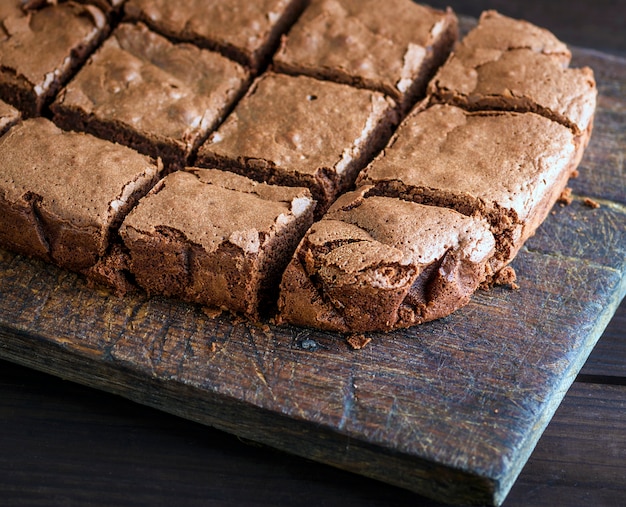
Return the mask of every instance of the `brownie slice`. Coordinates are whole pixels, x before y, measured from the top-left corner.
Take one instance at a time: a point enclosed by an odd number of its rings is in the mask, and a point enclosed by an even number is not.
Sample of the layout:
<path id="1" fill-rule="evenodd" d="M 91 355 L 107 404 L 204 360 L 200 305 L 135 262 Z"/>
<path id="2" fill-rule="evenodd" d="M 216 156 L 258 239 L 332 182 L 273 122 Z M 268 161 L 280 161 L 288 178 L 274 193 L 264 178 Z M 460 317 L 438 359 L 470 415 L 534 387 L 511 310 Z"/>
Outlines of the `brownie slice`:
<path id="1" fill-rule="evenodd" d="M 71 270 L 84 272 L 94 266 L 107 251 L 113 234 L 124 216 L 140 197 L 145 194 L 158 179 L 161 168 L 153 160 L 130 149 L 86 134 L 62 131 L 51 122 L 43 118 L 34 118 L 16 124 L 0 140 L 0 244 L 21 254 L 37 257 Z"/>
<path id="2" fill-rule="evenodd" d="M 394 0 L 381 3 L 375 0 L 313 0 L 288 35 L 283 37 L 281 46 L 273 61 L 275 70 L 296 74 L 304 74 L 380 91 L 390 96 L 406 110 L 425 91 L 426 85 L 436 70 L 446 59 L 457 37 L 457 19 L 451 10 L 441 11 L 417 4 L 410 0 Z"/>
<path id="3" fill-rule="evenodd" d="M 226 120 L 199 149 L 196 164 L 239 172 L 255 179 L 281 185 L 309 187 L 318 204 L 318 215 L 322 213 L 338 195 L 351 185 L 359 171 L 387 141 L 397 120 L 393 101 L 380 93 L 307 77 L 265 73 L 255 83 Z"/>
<path id="4" fill-rule="evenodd" d="M 405 199 L 416 202 L 452 208 L 468 216 L 480 216 L 488 220 L 496 240 L 496 253 L 491 263 L 494 273 L 511 261 L 524 242 L 543 221 L 565 187 L 578 162 L 577 147 L 571 130 L 546 118 L 533 113 L 499 112 L 474 113 L 449 105 L 435 105 L 425 110 L 415 109 L 399 127 L 389 145 L 362 173 L 357 184 L 374 185 L 372 192 Z"/>
<path id="5" fill-rule="evenodd" d="M 255 319 L 274 302 L 280 277 L 300 239 L 312 222 L 314 204 L 308 189 L 279 187 L 256 182 L 236 174 L 209 169 L 192 168 L 167 175 L 139 204 L 126 218 L 119 232 L 130 253 L 130 268 L 138 284 L 151 294 L 163 294 L 214 307 L 224 307 Z"/>
<path id="6" fill-rule="evenodd" d="M 122 23 L 111 35 L 63 90 L 52 106 L 55 122 L 65 129 L 83 130 L 113 141 L 129 145 L 141 152 L 155 157 L 159 156 L 177 168 L 184 167 L 189 156 L 223 118 L 248 85 L 249 73 L 243 67 L 217 53 L 184 43 L 174 44 L 140 24 Z"/>
<path id="7" fill-rule="evenodd" d="M 0 98 L 20 109 L 27 116 L 35 116 L 40 114 L 43 108 L 53 97 L 78 66 L 84 62 L 105 34 L 108 27 L 106 17 L 101 10 L 92 5 L 84 5 L 73 2 L 64 2 L 57 5 L 49 5 L 37 10 L 23 10 L 21 0 L 7 0 L 0 3 Z"/>
<path id="8" fill-rule="evenodd" d="M 586 144 L 595 108 L 597 92 L 593 72 L 590 68 L 568 68 L 571 56 L 567 47 L 550 33 L 527 22 L 503 16 L 494 11 L 486 11 L 482 15 L 476 28 L 466 36 L 430 84 L 429 91 L 438 101 L 457 105 L 472 110 L 482 109 L 528 111 L 544 115 L 572 129 L 577 136 L 587 132 L 582 142 Z"/>
<path id="9" fill-rule="evenodd" d="M 0 100 L 0 137 L 13 125 L 20 119 L 20 112 L 16 109 L 8 104 Z"/>
<path id="10" fill-rule="evenodd" d="M 174 40 L 191 42 L 199 46 L 216 50 L 256 71 L 264 65 L 277 46 L 280 37 L 296 19 L 306 4 L 306 0 L 258 0 L 253 2 L 248 0 L 179 0 L 175 2 L 170 0 L 129 0 L 125 5 L 125 13 L 128 19 L 144 22 L 157 31 Z"/>
<path id="11" fill-rule="evenodd" d="M 340 197 L 321 220 L 313 225 L 300 244 L 282 279 L 278 321 L 342 332 L 386 331 L 410 326 L 446 316 L 466 304 L 486 275 L 487 262 L 493 253 L 495 241 L 486 222 L 479 218 L 467 217 L 453 210 L 423 205 L 395 198 L 372 195 L 368 186 Z"/>

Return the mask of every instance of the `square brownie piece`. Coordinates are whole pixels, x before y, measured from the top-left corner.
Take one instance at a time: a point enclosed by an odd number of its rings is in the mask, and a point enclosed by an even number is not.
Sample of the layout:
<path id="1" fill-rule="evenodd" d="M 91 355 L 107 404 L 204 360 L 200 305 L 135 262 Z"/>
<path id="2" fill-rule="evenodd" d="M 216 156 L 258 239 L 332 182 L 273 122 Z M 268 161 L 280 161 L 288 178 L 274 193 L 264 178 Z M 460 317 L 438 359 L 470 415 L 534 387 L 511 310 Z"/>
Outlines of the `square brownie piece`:
<path id="1" fill-rule="evenodd" d="M 351 185 L 359 171 L 387 141 L 397 121 L 394 102 L 380 93 L 307 77 L 265 73 L 255 83 L 226 120 L 199 149 L 196 164 L 239 172 L 257 180 L 281 185 L 309 187 L 318 204 L 318 215 L 328 208 L 334 199 Z"/>
<path id="2" fill-rule="evenodd" d="M 253 2 L 248 0 L 179 0 L 175 2 L 170 0 L 129 0 L 124 8 L 127 19 L 144 22 L 153 29 L 174 40 L 191 42 L 199 46 L 219 51 L 257 72 L 266 62 L 278 44 L 281 34 L 285 32 L 301 12 L 307 0 L 258 0 Z"/>
<path id="3" fill-rule="evenodd" d="M 577 136 L 582 136 L 581 144 L 587 144 L 595 109 L 597 92 L 593 71 L 588 68 L 568 68 L 571 56 L 567 47 L 549 32 L 522 20 L 517 20 L 501 15 L 494 11 L 486 11 L 482 15 L 477 26 L 461 42 L 430 84 L 429 91 L 437 101 L 453 104 L 472 110 L 510 110 L 538 113 L 571 128 Z"/>
<path id="4" fill-rule="evenodd" d="M 451 105 L 435 105 L 423 110 L 415 109 L 401 124 L 388 146 L 361 174 L 357 184 L 374 186 L 373 193 L 401 198 L 420 203 L 452 208 L 468 216 L 480 216 L 487 220 L 496 239 L 496 253 L 491 263 L 494 273 L 510 262 L 524 242 L 543 221 L 565 187 L 578 162 L 578 152 L 572 130 L 535 113 L 497 112 L 470 112 Z"/>
<path id="5" fill-rule="evenodd" d="M 0 244 L 21 254 L 37 257 L 71 270 L 83 272 L 94 266 L 107 251 L 115 230 L 131 207 L 156 183 L 162 168 L 151 159 L 128 148 L 86 134 L 62 131 L 46 118 L 34 118 L 16 124 L 0 140 Z"/>
<path id="6" fill-rule="evenodd" d="M 87 131 L 100 137 L 125 144 L 154 157 L 161 156 L 165 162 L 180 168 L 185 166 L 190 155 L 223 118 L 248 85 L 249 72 L 240 65 L 216 53 L 187 43 L 175 44 L 148 29 L 144 24 L 121 23 L 118 27 L 62 91 L 52 106 L 55 122 L 63 128 Z"/>
<path id="7" fill-rule="evenodd" d="M 130 268 L 138 284 L 151 294 L 163 294 L 214 307 L 223 307 L 256 319 L 275 299 L 280 276 L 302 236 L 312 222 L 314 203 L 307 189 L 274 186 L 256 182 L 236 174 L 209 169 L 190 168 L 167 175 L 139 204 L 126 218 L 119 232 L 130 253 Z"/>
<path id="8" fill-rule="evenodd" d="M 0 137 L 13 125 L 20 119 L 20 112 L 16 109 L 10 105 L 0 100 Z"/>
<path id="9" fill-rule="evenodd" d="M 405 109 L 424 93 L 428 82 L 436 70 L 446 59 L 457 37 L 457 19 L 451 10 L 441 11 L 406 0 L 396 0 L 386 1 L 383 6 L 378 0 L 313 0 L 288 34 L 282 38 L 281 46 L 273 61 L 274 68 L 279 71 L 322 78 L 379 91 L 390 96 Z"/>
<path id="10" fill-rule="evenodd" d="M 410 326 L 445 316 L 466 304 L 487 274 L 487 264 L 493 253 L 495 241 L 486 222 L 480 218 L 468 217 L 450 209 L 422 205 L 400 199 L 373 195 L 368 187 L 362 187 L 355 191 L 342 195 L 333 205 L 323 219 L 313 225 L 300 244 L 283 277 L 279 303 L 279 321 L 341 332 L 387 331 Z"/>
<path id="11" fill-rule="evenodd" d="M 28 117 L 39 115 L 45 106 L 73 73 L 85 60 L 104 36 L 108 28 L 106 17 L 103 12 L 93 5 L 85 5 L 74 2 L 64 2 L 57 5 L 49 5 L 37 10 L 23 10 L 21 0 L 7 0 L 0 3 L 0 98 L 20 109 Z"/>

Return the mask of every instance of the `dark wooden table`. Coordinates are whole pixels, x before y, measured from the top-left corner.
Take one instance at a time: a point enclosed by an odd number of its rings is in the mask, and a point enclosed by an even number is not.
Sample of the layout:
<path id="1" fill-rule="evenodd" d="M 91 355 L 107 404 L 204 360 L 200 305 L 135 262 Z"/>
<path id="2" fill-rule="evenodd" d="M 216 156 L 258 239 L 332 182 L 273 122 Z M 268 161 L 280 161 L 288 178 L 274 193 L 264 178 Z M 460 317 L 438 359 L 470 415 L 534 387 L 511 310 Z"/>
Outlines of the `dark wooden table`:
<path id="1" fill-rule="evenodd" d="M 245 441 L 228 434 L 149 409 L 114 396 L 80 386 L 0 360 L 0 505 L 312 505 L 437 505 L 411 493 Z M 622 303 L 555 415 L 506 500 L 505 506 L 523 505 L 612 506 L 624 505 L 626 494 L 626 303 Z M 496 8 L 505 13 L 526 18 L 551 29 L 569 43 L 626 57 L 626 2 L 605 0 L 560 2 L 518 1 L 451 1 L 457 12 L 476 16 L 481 9 Z"/>

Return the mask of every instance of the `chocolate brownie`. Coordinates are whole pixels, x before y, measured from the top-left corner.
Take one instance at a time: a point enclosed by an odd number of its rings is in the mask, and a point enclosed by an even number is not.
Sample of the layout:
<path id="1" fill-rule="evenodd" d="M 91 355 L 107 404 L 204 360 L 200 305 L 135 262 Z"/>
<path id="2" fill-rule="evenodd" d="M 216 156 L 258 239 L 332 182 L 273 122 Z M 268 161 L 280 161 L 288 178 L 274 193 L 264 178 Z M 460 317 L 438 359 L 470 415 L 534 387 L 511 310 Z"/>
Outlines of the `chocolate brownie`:
<path id="1" fill-rule="evenodd" d="M 0 137 L 14 124 L 20 119 L 20 115 L 19 111 L 10 105 L 0 100 Z"/>
<path id="2" fill-rule="evenodd" d="M 445 61 L 457 37 L 457 19 L 451 10 L 441 11 L 417 4 L 410 0 L 396 0 L 386 1 L 383 6 L 378 0 L 313 0 L 295 25 L 282 40 L 282 44 L 273 61 L 275 70 L 296 74 L 304 74 L 380 91 L 390 96 L 406 109 L 424 92 L 427 84 L 437 67 Z"/>
<path id="3" fill-rule="evenodd" d="M 5 0 L 0 5 L 0 99 L 10 103 L 19 109 L 27 116 L 39 115 L 44 107 L 53 97 L 78 66 L 82 64 L 100 41 L 108 29 L 106 17 L 97 7 L 73 2 L 65 2 L 35 10 L 23 10 L 21 0 Z"/>
<path id="4" fill-rule="evenodd" d="M 107 251 L 114 231 L 119 225 L 124 215 L 157 180 L 161 169 L 153 160 L 130 149 L 86 134 L 62 131 L 46 118 L 33 118 L 16 124 L 0 140 L 0 244 L 19 253 L 40 258 L 68 269 L 82 272 L 92 267 Z"/>
<path id="5" fill-rule="evenodd" d="M 179 169 L 184 167 L 189 156 L 223 118 L 248 85 L 249 73 L 241 66 L 217 53 L 185 43 L 174 44 L 140 24 L 122 23 L 62 91 L 52 106 L 55 122 L 65 129 L 83 130 L 107 139 L 129 145 L 141 152 L 155 157 L 159 156 Z"/>
<path id="6" fill-rule="evenodd" d="M 495 241 L 486 222 L 479 218 L 467 217 L 453 210 L 431 206 L 426 206 L 395 198 L 372 195 L 368 186 L 340 197 L 321 220 L 313 225 L 300 244 L 282 279 L 278 321 L 342 332 L 386 331 L 410 326 L 445 316 L 465 305 L 486 275 L 487 262 L 493 253 Z"/>
<path id="7" fill-rule="evenodd" d="M 294 21 L 304 8 L 307 0 L 214 0 L 210 1 L 202 0 L 129 0 L 125 5 L 125 13 L 128 19 L 144 22 L 157 31 L 174 40 L 193 42 L 196 45 L 220 51 L 227 56 L 257 71 L 264 65 L 277 46 L 280 37 Z"/>
<path id="8" fill-rule="evenodd" d="M 534 233 L 560 195 L 577 164 L 577 147 L 571 130 L 546 118 L 533 113 L 499 112 L 470 112 L 451 105 L 435 105 L 423 110 L 415 109 L 399 127 L 388 147 L 361 173 L 358 184 L 375 186 L 374 193 L 407 199 L 416 202 L 452 208 L 468 216 L 481 216 L 488 220 L 497 242 L 497 250 L 491 265 L 495 272 L 512 259 L 526 239 Z"/>
<path id="9" fill-rule="evenodd" d="M 283 185 L 309 187 L 318 204 L 318 215 L 322 213 L 338 195 L 352 184 L 358 172 L 387 141 L 397 120 L 393 101 L 380 93 L 307 77 L 265 73 L 255 83 L 226 120 L 199 149 L 196 164 L 239 172 L 257 180 Z"/>
<path id="10" fill-rule="evenodd" d="M 167 175 L 138 205 L 126 218 L 120 229 L 120 234 L 130 253 L 130 268 L 138 284 L 151 294 L 163 294 L 215 307 L 223 307 L 257 319 L 275 296 L 280 277 L 299 241 L 313 220 L 314 203 L 307 189 L 275 186 L 255 182 L 240 175 L 209 169 L 190 168 Z"/>
<path id="11" fill-rule="evenodd" d="M 586 68 L 567 68 L 571 57 L 569 50 L 549 32 L 524 21 L 502 16 L 493 10 L 483 13 L 477 26 L 461 42 L 430 84 L 429 91 L 438 101 L 457 105 L 472 110 L 494 109 L 536 112 L 569 127 L 578 135 L 590 130 L 595 107 L 597 91 L 592 69 Z"/>

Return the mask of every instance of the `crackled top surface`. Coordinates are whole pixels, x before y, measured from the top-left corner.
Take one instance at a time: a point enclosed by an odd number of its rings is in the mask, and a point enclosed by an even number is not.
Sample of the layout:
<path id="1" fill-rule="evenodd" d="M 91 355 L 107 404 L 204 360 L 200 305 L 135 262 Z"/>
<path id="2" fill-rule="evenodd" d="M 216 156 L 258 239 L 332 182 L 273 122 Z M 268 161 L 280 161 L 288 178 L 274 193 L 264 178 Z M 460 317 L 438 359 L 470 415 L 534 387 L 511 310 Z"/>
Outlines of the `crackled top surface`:
<path id="1" fill-rule="evenodd" d="M 335 202 L 324 218 L 313 226 L 307 240 L 310 245 L 319 247 L 324 245 L 343 244 L 325 255 L 326 261 L 341 268 L 348 276 L 381 263 L 397 262 L 402 265 L 426 266 L 439 259 L 449 250 L 463 250 L 462 256 L 477 262 L 488 258 L 494 247 L 494 241 L 487 223 L 482 220 L 468 217 L 450 209 L 422 205 L 394 198 L 367 195 L 367 187 L 357 191 L 343 195 Z"/>
<path id="2" fill-rule="evenodd" d="M 357 89 L 345 85 L 321 81 L 303 76 L 296 77 L 266 72 L 257 82 L 220 127 L 200 149 L 199 156 L 214 154 L 228 159 L 275 166 L 291 173 L 314 175 L 324 167 L 341 174 L 365 146 L 370 134 L 393 107 L 393 102 L 377 92 Z"/>
<path id="3" fill-rule="evenodd" d="M 131 18 L 142 20 L 163 33 L 181 40 L 192 40 L 196 42 L 232 46 L 247 54 L 253 54 L 263 50 L 280 20 L 294 4 L 294 0 L 260 0 L 252 2 L 248 0 L 219 0 L 208 2 L 204 0 L 181 0 L 174 2 L 170 0 L 129 0 L 124 7 L 126 15 Z"/>
<path id="4" fill-rule="evenodd" d="M 309 209 L 313 202 L 308 191 L 302 188 L 273 186 L 256 182 L 235 174 L 211 169 L 191 169 L 170 174 L 131 212 L 122 225 L 121 233 L 125 238 L 135 234 L 155 234 L 164 228 L 179 231 L 190 241 L 212 252 L 226 241 L 238 245 L 247 253 L 257 253 L 262 245 L 263 238 L 286 226 Z"/>
<path id="5" fill-rule="evenodd" d="M 17 203 L 31 196 L 41 199 L 41 205 L 50 214 L 79 227 L 90 226 L 106 226 L 115 220 L 116 209 L 124 205 L 126 187 L 132 189 L 134 182 L 142 178 L 152 178 L 161 170 L 151 159 L 125 147 L 99 139 L 87 134 L 63 131 L 44 118 L 35 118 L 17 124 L 0 139 L 0 192 L 6 201 Z"/>
<path id="6" fill-rule="evenodd" d="M 405 0 L 386 1 L 382 10 L 380 3 L 374 0 L 314 0 L 288 34 L 275 58 L 278 63 L 322 73 L 335 71 L 353 76 L 358 80 L 367 80 L 370 85 L 400 94 L 405 91 L 421 73 L 424 61 L 433 50 L 433 46 L 450 26 L 456 27 L 456 17 L 450 12 L 443 12 Z"/>
<path id="7" fill-rule="evenodd" d="M 122 23 L 66 88 L 57 102 L 60 110 L 67 108 L 77 109 L 102 121 L 123 123 L 148 136 L 175 140 L 188 151 L 216 124 L 247 81 L 248 73 L 243 67 L 212 51 L 200 49 L 190 44 L 175 44 L 151 31 L 145 25 Z"/>
<path id="8" fill-rule="evenodd" d="M 549 32 L 525 21 L 513 19 L 488 10 L 482 15 L 477 27 L 469 33 L 457 47 L 454 53 L 432 81 L 429 91 L 443 99 L 474 109 L 485 108 L 532 111 L 540 113 L 572 128 L 577 134 L 587 130 L 594 113 L 597 92 L 592 70 L 588 68 L 567 68 L 571 56 L 569 50 Z"/>
<path id="9" fill-rule="evenodd" d="M 379 181 L 400 181 L 408 187 L 426 188 L 458 195 L 467 195 L 480 200 L 490 207 L 495 206 L 513 209 L 522 221 L 542 198 L 544 193 L 563 172 L 570 162 L 575 151 L 573 136 L 570 130 L 550 120 L 532 113 L 469 113 L 455 106 L 435 105 L 423 111 L 414 112 L 402 123 L 389 145 L 362 173 L 360 182 L 373 184 Z"/>
<path id="10" fill-rule="evenodd" d="M 93 5 L 84 5 L 71 2 L 64 2 L 57 5 L 47 6 L 38 10 L 26 11 L 22 9 L 20 0 L 12 0 L 0 2 L 0 68 L 9 69 L 35 87 L 35 94 L 42 95 L 50 85 L 52 80 L 57 79 L 68 70 L 72 50 L 99 36 L 106 25 L 106 19 L 103 13 Z"/>

